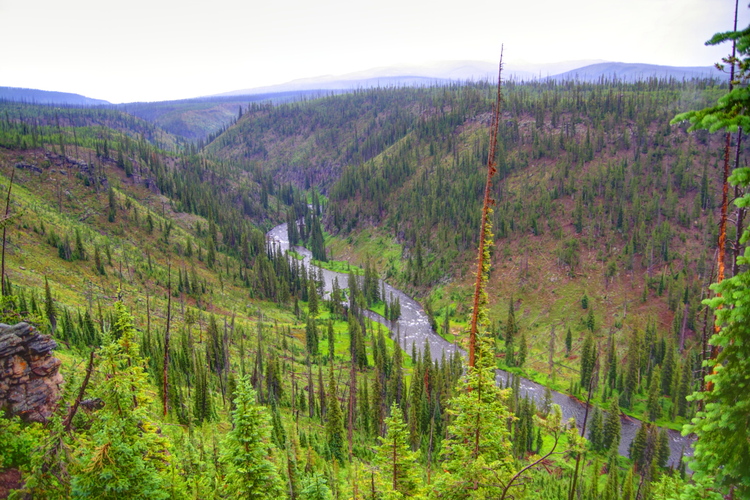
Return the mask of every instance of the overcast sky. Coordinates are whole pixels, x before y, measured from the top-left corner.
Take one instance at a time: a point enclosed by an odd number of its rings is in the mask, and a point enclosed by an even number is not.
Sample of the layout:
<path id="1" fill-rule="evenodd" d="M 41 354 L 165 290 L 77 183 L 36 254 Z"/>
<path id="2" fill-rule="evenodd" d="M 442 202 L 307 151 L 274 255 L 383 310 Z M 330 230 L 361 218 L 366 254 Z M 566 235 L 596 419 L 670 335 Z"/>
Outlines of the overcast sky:
<path id="1" fill-rule="evenodd" d="M 734 0 L 277 0 L 211 1 L 179 0 L 0 0 L 0 86 L 24 87 L 77 93 L 114 102 L 147 101 L 185 98 L 287 82 L 297 78 L 342 74 L 382 66 L 446 60 L 497 60 L 500 44 L 504 42 L 506 61 L 539 63 L 589 59 L 685 66 L 709 66 L 729 51 L 729 46 L 708 48 L 703 43 L 716 32 L 732 28 Z M 747 26 L 750 16 L 746 0 L 741 1 L 740 27 Z"/>

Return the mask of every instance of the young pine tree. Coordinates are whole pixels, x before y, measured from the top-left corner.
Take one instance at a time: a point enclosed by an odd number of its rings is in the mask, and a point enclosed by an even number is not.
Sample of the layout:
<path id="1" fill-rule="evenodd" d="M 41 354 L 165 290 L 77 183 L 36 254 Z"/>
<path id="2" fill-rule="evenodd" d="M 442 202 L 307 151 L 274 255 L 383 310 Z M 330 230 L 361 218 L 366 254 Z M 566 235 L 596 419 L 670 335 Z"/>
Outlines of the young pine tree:
<path id="1" fill-rule="evenodd" d="M 256 403 L 256 396 L 248 377 L 246 375 L 238 383 L 234 402 L 235 408 L 232 415 L 234 427 L 227 435 L 222 445 L 221 462 L 226 466 L 228 471 L 224 479 L 223 489 L 231 498 L 256 499 L 275 499 L 284 495 L 284 484 L 272 459 L 274 447 L 271 442 L 271 420 L 266 409 Z"/>
<path id="2" fill-rule="evenodd" d="M 380 439 L 381 443 L 377 450 L 375 461 L 380 469 L 381 476 L 384 480 L 386 492 L 397 492 L 406 497 L 412 496 L 418 487 L 417 453 L 411 451 L 409 447 L 409 433 L 402 416 L 402 410 L 394 403 L 391 407 L 391 416 L 385 419 L 386 429 L 386 436 Z"/>
<path id="3" fill-rule="evenodd" d="M 124 499 L 165 499 L 171 497 L 166 487 L 170 480 L 166 473 L 173 460 L 170 450 L 171 445 L 151 421 L 150 407 L 153 399 L 148 395 L 149 384 L 143 367 L 145 363 L 138 351 L 138 337 L 131 315 L 120 301 L 115 306 L 115 327 L 120 334 L 118 340 L 110 342 L 101 349 L 97 371 L 101 378 L 95 385 L 96 395 L 104 401 L 104 407 L 96 413 L 87 437 L 78 449 L 79 465 L 72 473 L 73 498 Z"/>

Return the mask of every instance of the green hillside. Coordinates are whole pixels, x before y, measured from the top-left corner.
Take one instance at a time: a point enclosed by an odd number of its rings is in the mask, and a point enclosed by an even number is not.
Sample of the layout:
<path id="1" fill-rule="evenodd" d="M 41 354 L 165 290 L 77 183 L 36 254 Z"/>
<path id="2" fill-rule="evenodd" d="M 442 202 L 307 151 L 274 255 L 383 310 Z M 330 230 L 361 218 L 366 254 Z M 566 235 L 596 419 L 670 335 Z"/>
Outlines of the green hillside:
<path id="1" fill-rule="evenodd" d="M 0 104 L 0 192 L 6 193 L 13 178 L 6 228 L 3 322 L 28 321 L 56 339 L 66 382 L 63 403 L 47 427 L 2 418 L 2 431 L 13 438 L 0 445 L 0 474 L 20 473 L 26 493 L 39 498 L 510 498 L 567 499 L 572 476 L 590 498 L 628 498 L 644 482 L 655 490 L 682 485 L 685 464 L 668 473 L 669 439 L 665 430 L 644 424 L 627 458 L 618 456 L 620 411 L 677 429 L 698 409 L 687 397 L 698 386 L 702 361 L 701 330 L 712 317 L 701 308 L 702 295 L 712 276 L 720 138 L 667 124 L 678 111 L 705 106 L 726 91 L 708 82 L 649 81 L 636 83 L 506 84 L 500 127 L 487 312 L 479 347 L 479 363 L 466 378 L 458 355 L 434 361 L 428 349 L 403 353 L 385 327 L 364 318 L 364 308 L 397 317 L 399 308 L 380 294 L 376 274 L 421 300 L 436 331 L 453 343 L 466 343 L 494 88 L 482 83 L 438 88 L 375 89 L 286 104 L 250 104 L 230 127 L 202 148 L 122 111 Z M 594 405 L 588 444 L 564 423 L 548 398 L 539 405 L 519 395 L 518 378 L 505 390 L 494 385 L 494 367 L 506 368 L 583 399 L 590 390 Z M 301 267 L 298 254 L 282 255 L 266 244 L 265 232 L 278 223 L 302 220 L 287 233 L 331 269 L 352 270 L 346 288 L 325 299 L 319 272 Z M 159 116 L 192 122 L 194 109 L 174 109 Z M 87 398 L 100 398 L 82 411 L 73 403 L 82 387 Z M 94 350 L 90 384 L 85 386 L 88 355 Z"/>

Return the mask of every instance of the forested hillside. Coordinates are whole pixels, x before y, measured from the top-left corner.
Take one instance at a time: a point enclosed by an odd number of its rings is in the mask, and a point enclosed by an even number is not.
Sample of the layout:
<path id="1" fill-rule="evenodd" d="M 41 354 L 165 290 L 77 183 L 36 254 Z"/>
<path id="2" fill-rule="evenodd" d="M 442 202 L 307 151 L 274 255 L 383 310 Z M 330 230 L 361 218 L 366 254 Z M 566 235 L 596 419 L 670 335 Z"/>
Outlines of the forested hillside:
<path id="1" fill-rule="evenodd" d="M 0 496 L 16 488 L 15 498 L 434 498 L 623 499 L 666 498 L 689 482 L 684 461 L 667 468 L 671 444 L 665 427 L 680 428 L 700 407 L 687 396 L 700 387 L 705 338 L 713 317 L 700 303 L 713 276 L 722 138 L 668 123 L 678 112 L 710 105 L 727 90 L 713 81 L 648 81 L 633 83 L 505 83 L 499 121 L 493 215 L 490 221 L 477 362 L 469 368 L 456 350 L 438 352 L 401 340 L 401 306 L 377 276 L 421 300 L 433 329 L 456 346 L 466 345 L 495 92 L 487 83 L 428 88 L 375 89 L 286 104 L 249 104 L 207 145 L 190 143 L 123 111 L 0 103 L 0 161 L 4 201 L 2 323 L 28 322 L 55 340 L 65 382 L 57 410 L 42 423 L 0 418 Z M 585 432 L 564 421 L 549 391 L 538 403 L 521 393 L 518 376 L 497 387 L 494 370 L 498 366 L 593 403 Z M 265 232 L 284 222 L 289 243 L 307 245 L 319 266 L 349 272 L 328 286 L 320 267 L 307 265 L 299 252 L 282 253 Z M 619 455 L 621 411 L 644 421 L 625 458 Z M 188 122 L 194 109 L 148 111 Z M 737 232 L 730 228 L 727 249 L 736 260 Z M 0 356 L 16 347 L 0 331 Z M 728 275 L 741 273 L 731 260 Z"/>
<path id="2" fill-rule="evenodd" d="M 628 357 L 628 345 L 661 346 L 640 361 L 638 382 L 627 390 L 639 394 L 631 412 L 640 417 L 647 403 L 648 383 L 656 366 L 671 373 L 676 370 L 672 358 L 678 350 L 690 361 L 679 371 L 699 374 L 703 333 L 712 320 L 700 307 L 711 280 L 721 148 L 719 138 L 703 132 L 687 134 L 687 126 L 668 124 L 678 111 L 705 106 L 726 90 L 713 81 L 648 80 L 636 83 L 506 83 L 498 146 L 498 178 L 492 190 L 495 201 L 493 271 L 489 281 L 491 316 L 503 367 L 525 367 L 526 373 L 548 385 L 575 392 L 588 341 L 609 367 Z M 301 186 L 320 185 L 330 201 L 326 218 L 329 252 L 364 264 L 369 257 L 383 276 L 421 298 L 437 330 L 449 340 L 464 341 L 469 302 L 468 282 L 477 244 L 479 208 L 489 145 L 488 130 L 493 92 L 487 83 L 466 86 L 420 89 L 380 89 L 283 106 L 250 107 L 241 120 L 207 147 L 206 152 L 262 168 L 279 179 L 290 180 Z M 624 391 L 624 374 L 613 367 L 609 390 Z M 736 231 L 730 230 L 728 247 L 734 259 L 740 248 Z M 691 390 L 693 375 L 678 397 L 665 380 L 665 394 L 679 398 Z M 673 422 L 676 403 L 654 417 Z"/>

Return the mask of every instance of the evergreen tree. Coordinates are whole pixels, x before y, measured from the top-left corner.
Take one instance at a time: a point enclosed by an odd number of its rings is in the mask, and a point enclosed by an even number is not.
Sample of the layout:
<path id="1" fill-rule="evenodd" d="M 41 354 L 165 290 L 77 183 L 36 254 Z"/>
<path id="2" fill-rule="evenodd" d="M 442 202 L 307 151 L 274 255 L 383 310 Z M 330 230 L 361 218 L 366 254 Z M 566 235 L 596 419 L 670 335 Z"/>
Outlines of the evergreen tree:
<path id="1" fill-rule="evenodd" d="M 629 447 L 629 458 L 635 462 L 640 468 L 643 464 L 645 451 L 648 445 L 648 424 L 644 423 L 639 428 L 634 438 Z"/>
<path id="2" fill-rule="evenodd" d="M 566 354 L 569 358 L 571 352 L 572 344 L 572 333 L 570 327 L 568 327 L 565 339 Z"/>
<path id="3" fill-rule="evenodd" d="M 413 495 L 418 486 L 417 453 L 412 452 L 409 448 L 409 439 L 407 427 L 402 418 L 402 410 L 394 403 L 391 407 L 389 417 L 385 419 L 386 429 L 386 436 L 380 439 L 381 443 L 376 452 L 375 462 L 380 468 L 381 474 L 385 480 L 386 491 L 398 492 L 405 497 L 409 497 Z"/>
<path id="4" fill-rule="evenodd" d="M 669 437 L 666 429 L 663 428 L 659 430 L 656 446 L 655 462 L 659 467 L 664 468 L 666 467 L 669 459 L 670 453 Z"/>
<path id="5" fill-rule="evenodd" d="M 300 493 L 300 500 L 329 500 L 333 498 L 331 490 L 328 486 L 325 476 L 317 472 L 310 475 L 303 480 L 302 489 Z"/>
<path id="6" fill-rule="evenodd" d="M 706 301 L 714 310 L 717 328 L 710 342 L 720 353 L 707 362 L 711 374 L 706 377 L 706 391 L 693 394 L 693 399 L 701 401 L 703 409 L 683 431 L 697 434 L 694 457 L 690 464 L 697 482 L 715 480 L 723 495 L 733 490 L 733 496 L 746 499 L 750 494 L 750 445 L 750 426 L 747 419 L 750 414 L 750 399 L 747 388 L 747 375 L 750 371 L 750 314 L 748 314 L 750 290 L 750 271 L 744 270 L 712 287 L 715 297 Z M 721 97 L 714 106 L 678 115 L 672 123 L 689 119 L 693 124 L 691 129 L 707 129 L 712 132 L 722 129 L 733 132 L 740 126 L 745 130 L 750 126 L 750 94 L 746 85 L 737 85 Z M 737 58 L 726 62 L 733 64 L 739 62 L 740 73 L 734 77 L 740 82 L 745 82 L 750 61 L 750 26 L 742 30 L 716 34 L 706 43 L 714 45 L 729 41 L 737 44 Z M 735 170 L 730 179 L 732 184 L 745 188 L 750 184 L 750 168 L 742 167 Z M 750 194 L 746 193 L 734 203 L 746 208 L 750 201 Z M 746 266 L 750 260 L 747 250 L 736 261 L 741 266 Z M 750 232 L 745 229 L 741 242 L 747 242 Z"/>
<path id="7" fill-rule="evenodd" d="M 284 494 L 284 486 L 276 465 L 272 460 L 273 448 L 271 441 L 271 420 L 266 410 L 256 402 L 256 395 L 247 376 L 239 380 L 234 401 L 235 409 L 232 414 L 233 426 L 222 445 L 221 463 L 225 465 L 228 471 L 224 479 L 224 489 L 232 498 L 255 499 L 276 499 Z"/>
<path id="8" fill-rule="evenodd" d="M 517 362 L 517 367 L 522 367 L 525 363 L 527 355 L 527 351 L 528 347 L 525 332 L 522 332 L 519 341 L 519 348 Z"/>
<path id="9" fill-rule="evenodd" d="M 97 273 L 98 274 L 102 276 L 106 274 L 105 271 L 102 261 L 100 253 L 99 246 L 95 246 L 94 257 L 95 269 Z"/>
<path id="10" fill-rule="evenodd" d="M 119 339 L 104 346 L 100 352 L 98 372 L 102 378 L 95 385 L 96 395 L 104 401 L 104 405 L 93 421 L 88 437 L 78 449 L 80 467 L 76 467 L 72 475 L 73 498 L 126 499 L 139 499 L 143 498 L 166 499 L 170 496 L 166 488 L 168 481 L 165 473 L 171 463 L 170 444 L 151 421 L 149 410 L 152 400 L 148 394 L 149 387 L 146 374 L 143 368 L 145 364 L 138 351 L 138 337 L 130 314 L 120 301 L 115 306 L 115 328 L 121 333 Z"/>
<path id="11" fill-rule="evenodd" d="M 108 203 L 109 201 L 108 210 L 108 220 L 110 223 L 115 222 L 116 214 L 116 199 L 114 189 L 110 186 L 108 193 Z M 149 216 L 150 218 L 150 213 Z"/>
<path id="12" fill-rule="evenodd" d="M 603 425 L 601 411 L 597 408 L 595 408 L 592 416 L 591 425 L 588 438 L 592 449 L 596 451 L 601 451 L 603 448 Z"/>
<path id="13" fill-rule="evenodd" d="M 631 408 L 634 395 L 637 391 L 640 374 L 640 352 L 638 335 L 637 331 L 633 331 L 629 340 L 627 355 L 627 362 L 621 398 L 624 407 Z"/>
<path id="14" fill-rule="evenodd" d="M 57 323 L 57 315 L 49 284 L 47 277 L 45 275 L 45 315 L 49 323 L 51 331 L 55 331 Z"/>
<path id="15" fill-rule="evenodd" d="M 514 349 L 514 340 L 518 331 L 518 327 L 515 318 L 512 296 L 509 301 L 508 313 L 505 331 L 505 351 L 506 349 L 505 361 L 508 366 L 515 366 Z"/>
<path id="16" fill-rule="evenodd" d="M 607 450 L 617 450 L 619 445 L 621 428 L 620 415 L 620 410 L 616 398 L 612 398 L 606 417 L 602 437 L 602 449 Z"/>
<path id="17" fill-rule="evenodd" d="M 308 317 L 306 325 L 305 333 L 306 347 L 308 354 L 313 358 L 317 358 L 319 351 L 319 339 L 317 325 L 315 321 L 312 317 Z"/>
<path id="18" fill-rule="evenodd" d="M 328 355 L 329 364 L 333 362 L 335 355 L 335 334 L 333 325 L 333 321 L 329 318 L 327 326 Z"/>
<path id="19" fill-rule="evenodd" d="M 311 278 L 308 282 L 309 286 L 308 295 L 308 308 L 309 312 L 313 317 L 317 316 L 319 310 L 317 289 L 315 285 L 315 281 Z"/>
<path id="20" fill-rule="evenodd" d="M 581 365 L 580 372 L 581 376 L 580 381 L 581 388 L 585 391 L 587 391 L 591 383 L 594 372 L 596 361 L 596 348 L 593 334 L 590 330 L 586 336 L 584 342 L 581 355 Z"/>
<path id="21" fill-rule="evenodd" d="M 439 475 L 434 488 L 436 495 L 454 499 L 474 498 L 479 495 L 499 499 L 505 485 L 515 473 L 514 462 L 508 424 L 513 418 L 508 408 L 507 401 L 509 390 L 501 390 L 495 385 L 494 368 L 494 349 L 491 341 L 490 324 L 487 312 L 488 297 L 485 289 L 488 278 L 490 263 L 489 253 L 493 240 L 491 228 L 492 209 L 487 207 L 484 254 L 479 275 L 478 300 L 475 312 L 477 329 L 474 365 L 469 367 L 459 394 L 452 399 L 448 410 L 451 420 L 441 453 L 443 473 Z"/>
<path id="22" fill-rule="evenodd" d="M 325 431 L 328 450 L 332 459 L 343 463 L 344 459 L 344 422 L 343 415 L 337 394 L 335 381 L 332 364 L 329 377 L 328 400 L 326 410 L 326 416 Z"/>
<path id="23" fill-rule="evenodd" d="M 586 325 L 589 330 L 589 331 L 593 332 L 595 330 L 596 326 L 595 318 L 594 316 L 593 309 L 589 309 L 589 310 L 586 321 Z"/>
<path id="24" fill-rule="evenodd" d="M 648 396 L 647 404 L 648 416 L 650 421 L 653 422 L 660 418 L 662 410 L 661 405 L 661 372 L 659 366 L 657 366 L 652 373 Z"/>

